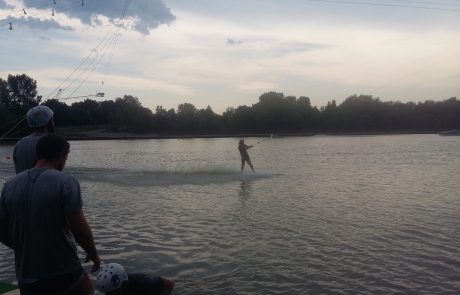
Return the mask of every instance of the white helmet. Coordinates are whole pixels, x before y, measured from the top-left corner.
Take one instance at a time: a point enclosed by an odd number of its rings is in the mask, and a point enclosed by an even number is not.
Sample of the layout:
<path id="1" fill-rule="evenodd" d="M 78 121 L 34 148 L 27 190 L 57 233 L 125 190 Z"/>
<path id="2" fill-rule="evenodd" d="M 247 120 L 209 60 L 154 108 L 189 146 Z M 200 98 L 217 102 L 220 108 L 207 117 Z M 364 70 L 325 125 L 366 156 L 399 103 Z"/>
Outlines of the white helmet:
<path id="1" fill-rule="evenodd" d="M 53 119 L 54 114 L 52 110 L 48 107 L 43 105 L 39 105 L 30 109 L 27 113 L 27 119 L 29 127 L 42 127 L 46 125 L 49 121 Z"/>
<path id="2" fill-rule="evenodd" d="M 122 265 L 115 263 L 110 263 L 103 266 L 99 272 L 97 276 L 96 286 L 100 291 L 105 293 L 113 291 L 121 287 L 122 283 L 128 280 L 128 275 Z"/>

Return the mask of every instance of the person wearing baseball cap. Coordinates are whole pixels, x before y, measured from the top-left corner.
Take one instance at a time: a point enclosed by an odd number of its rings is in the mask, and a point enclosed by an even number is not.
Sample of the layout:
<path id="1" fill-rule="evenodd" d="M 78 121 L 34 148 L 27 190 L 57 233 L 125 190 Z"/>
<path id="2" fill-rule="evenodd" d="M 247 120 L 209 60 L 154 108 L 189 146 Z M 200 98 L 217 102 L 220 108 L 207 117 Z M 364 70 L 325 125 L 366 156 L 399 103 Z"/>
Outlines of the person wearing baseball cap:
<path id="1" fill-rule="evenodd" d="M 14 160 L 16 174 L 33 167 L 37 161 L 36 146 L 39 139 L 46 134 L 54 132 L 54 113 L 49 107 L 41 105 L 31 108 L 26 114 L 28 125 L 33 131 L 33 133 L 19 140 L 16 144 L 13 153 L 13 162 Z"/>

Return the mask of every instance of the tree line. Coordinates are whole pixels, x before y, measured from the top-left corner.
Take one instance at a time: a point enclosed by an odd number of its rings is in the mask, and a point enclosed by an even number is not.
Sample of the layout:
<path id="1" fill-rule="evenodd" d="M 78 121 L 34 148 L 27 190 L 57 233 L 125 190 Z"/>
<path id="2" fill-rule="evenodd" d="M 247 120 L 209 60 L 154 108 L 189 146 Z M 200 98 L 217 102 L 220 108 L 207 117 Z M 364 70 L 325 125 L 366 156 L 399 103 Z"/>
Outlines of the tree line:
<path id="1" fill-rule="evenodd" d="M 102 125 L 109 126 L 115 131 L 124 131 L 136 133 L 155 133 L 161 135 L 205 135 L 268 134 L 324 133 L 381 132 L 436 132 L 460 128 L 460 101 L 453 97 L 441 101 L 427 100 L 423 102 L 413 102 L 383 101 L 370 95 L 352 95 L 339 104 L 332 100 L 326 106 L 319 108 L 312 106 L 309 98 L 305 96 L 298 97 L 285 95 L 278 92 L 267 92 L 259 96 L 258 102 L 250 106 L 229 107 L 221 114 L 214 113 L 210 106 L 200 110 L 190 103 L 179 104 L 177 108 L 166 109 L 161 105 L 156 107 L 155 112 L 143 106 L 137 97 L 127 95 L 110 100 L 99 101 L 87 99 L 69 105 L 57 99 L 49 99 L 44 102 L 37 92 L 37 81 L 26 75 L 10 75 L 5 79 L 0 78 L 0 135 L 11 129 L 13 124 L 25 115 L 28 109 L 41 103 L 50 107 L 55 113 L 55 125 L 60 126 L 83 126 Z M 22 131 L 16 133 L 25 133 L 23 126 L 27 126 L 24 120 L 17 128 Z"/>

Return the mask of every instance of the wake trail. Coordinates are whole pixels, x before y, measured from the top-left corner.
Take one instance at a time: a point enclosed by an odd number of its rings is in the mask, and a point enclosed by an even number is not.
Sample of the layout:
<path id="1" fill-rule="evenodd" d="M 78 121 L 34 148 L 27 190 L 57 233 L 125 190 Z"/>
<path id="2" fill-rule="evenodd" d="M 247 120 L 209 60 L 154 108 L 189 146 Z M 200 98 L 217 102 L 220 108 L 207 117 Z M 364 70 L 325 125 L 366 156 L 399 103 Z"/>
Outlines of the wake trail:
<path id="1" fill-rule="evenodd" d="M 105 182 L 123 186 L 168 186 L 189 184 L 202 185 L 217 183 L 223 183 L 271 178 L 277 175 L 269 172 L 240 172 L 239 170 L 223 168 L 210 168 L 171 170 L 130 170 L 103 168 L 88 168 L 70 167 L 65 170 L 74 176 L 78 179 L 83 181 L 100 182 Z"/>

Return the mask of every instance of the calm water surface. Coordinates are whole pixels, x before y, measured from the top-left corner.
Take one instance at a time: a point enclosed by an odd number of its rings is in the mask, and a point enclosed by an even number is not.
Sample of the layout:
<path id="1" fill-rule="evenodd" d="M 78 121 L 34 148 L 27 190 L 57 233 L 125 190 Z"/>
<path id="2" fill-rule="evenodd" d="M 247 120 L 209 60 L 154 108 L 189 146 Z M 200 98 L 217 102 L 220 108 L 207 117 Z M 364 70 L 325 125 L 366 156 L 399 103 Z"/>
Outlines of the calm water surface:
<path id="1" fill-rule="evenodd" d="M 435 135 L 275 138 L 264 141 L 249 150 L 256 172 L 239 173 L 239 158 L 236 139 L 137 140 L 131 141 L 73 141 L 66 171 L 75 175 L 81 182 L 86 216 L 93 229 L 101 257 L 104 261 L 121 263 L 130 271 L 147 271 L 176 278 L 176 294 L 460 294 L 460 137 L 442 137 Z M 0 281 L 15 281 L 12 251 L 0 245 Z M 11 154 L 12 146 L 0 146 L 0 185 L 12 176 L 13 165 L 7 156 Z M 245 143 L 256 143 L 261 138 L 248 138 Z"/>

